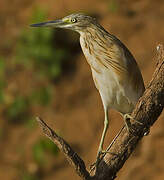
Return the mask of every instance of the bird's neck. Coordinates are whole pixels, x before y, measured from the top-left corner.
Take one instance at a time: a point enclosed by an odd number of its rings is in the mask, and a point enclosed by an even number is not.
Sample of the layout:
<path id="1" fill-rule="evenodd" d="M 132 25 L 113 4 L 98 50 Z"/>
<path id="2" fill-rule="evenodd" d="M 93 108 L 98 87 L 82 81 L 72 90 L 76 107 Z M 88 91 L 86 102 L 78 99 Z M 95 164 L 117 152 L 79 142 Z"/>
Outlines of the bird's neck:
<path id="1" fill-rule="evenodd" d="M 94 39 L 96 38 L 96 32 L 95 30 L 90 28 L 91 29 L 87 28 L 89 29 L 85 29 L 85 31 L 81 31 L 80 34 L 80 44 L 84 54 L 86 57 L 86 54 L 90 53 L 88 54 L 92 55 L 91 50 L 91 48 L 93 48 Z"/>
<path id="2" fill-rule="evenodd" d="M 106 66 L 101 63 L 102 62 L 98 63 L 100 61 L 101 61 L 99 57 L 101 56 L 99 55 L 103 53 L 101 52 L 107 51 L 106 46 L 104 47 L 104 43 L 106 45 L 106 40 L 101 33 L 101 32 L 96 29 L 96 30 L 92 28 L 93 29 L 88 29 L 83 32 L 80 33 L 80 44 L 83 52 L 85 56 L 87 61 L 92 69 L 93 69 L 97 72 L 101 72 L 102 69 L 99 68 L 102 68 L 98 65 L 102 64 L 103 68 Z"/>
<path id="3" fill-rule="evenodd" d="M 86 31 L 81 31 L 80 34 L 80 42 L 82 49 L 84 53 L 89 52 L 90 55 L 92 55 L 92 52 L 90 51 L 94 50 L 94 54 L 97 53 L 99 53 L 99 50 L 104 50 L 104 45 L 106 45 L 106 46 L 111 43 L 109 42 L 113 40 L 111 39 L 110 41 L 110 34 L 102 28 L 96 27 L 88 27 L 88 28 L 84 30 Z"/>

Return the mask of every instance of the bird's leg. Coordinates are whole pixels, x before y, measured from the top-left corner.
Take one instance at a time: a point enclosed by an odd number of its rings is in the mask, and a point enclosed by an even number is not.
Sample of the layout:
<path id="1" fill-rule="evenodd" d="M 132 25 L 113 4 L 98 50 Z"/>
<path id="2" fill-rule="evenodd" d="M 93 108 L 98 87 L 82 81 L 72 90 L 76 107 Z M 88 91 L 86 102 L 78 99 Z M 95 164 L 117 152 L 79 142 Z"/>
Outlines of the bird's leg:
<path id="1" fill-rule="evenodd" d="M 98 165 L 101 160 L 101 156 L 105 154 L 106 152 L 107 154 L 107 151 L 103 151 L 103 147 L 104 141 L 108 127 L 109 123 L 108 114 L 108 110 L 105 106 L 104 111 L 105 115 L 104 126 L 104 127 L 100 142 L 97 154 L 96 161 L 96 162 L 91 165 L 90 168 L 90 172 L 94 170 Z"/>
<path id="2" fill-rule="evenodd" d="M 104 126 L 103 132 L 101 138 L 101 139 L 98 150 L 97 155 L 97 160 L 99 160 L 101 155 L 105 153 L 104 151 L 103 153 L 103 146 L 106 134 L 109 124 L 108 113 L 108 109 L 106 108 L 104 108 L 105 115 Z"/>
<path id="3" fill-rule="evenodd" d="M 122 132 L 125 127 L 125 125 L 123 125 L 123 126 L 118 133 L 114 138 L 106 150 L 106 152 L 109 152 L 110 149 L 113 145 Z"/>

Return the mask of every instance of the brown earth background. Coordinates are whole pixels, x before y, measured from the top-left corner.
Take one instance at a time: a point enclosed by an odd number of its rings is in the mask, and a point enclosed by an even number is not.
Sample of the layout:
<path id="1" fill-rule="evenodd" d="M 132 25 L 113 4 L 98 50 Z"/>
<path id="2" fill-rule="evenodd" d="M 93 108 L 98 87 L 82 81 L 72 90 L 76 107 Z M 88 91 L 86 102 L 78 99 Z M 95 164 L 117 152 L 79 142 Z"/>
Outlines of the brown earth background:
<path id="1" fill-rule="evenodd" d="M 62 153 L 59 152 L 53 153 L 48 150 L 52 148 L 39 147 L 38 143 L 42 138 L 46 142 L 39 128 L 35 122 L 35 116 L 39 116 L 46 120 L 64 139 L 68 141 L 75 151 L 85 160 L 87 167 L 95 160 L 96 153 L 103 128 L 103 120 L 104 116 L 103 109 L 100 97 L 94 86 L 89 67 L 85 60 L 80 48 L 77 34 L 70 31 L 58 30 L 55 32 L 56 36 L 53 41 L 57 41 L 56 46 L 66 49 L 71 52 L 71 56 L 66 57 L 66 61 L 62 66 L 62 72 L 60 76 L 57 80 L 49 80 L 45 74 L 38 78 L 38 72 L 39 66 L 30 68 L 15 62 L 16 52 L 16 48 L 23 30 L 31 31 L 29 25 L 32 12 L 35 7 L 39 7 L 48 11 L 47 20 L 57 19 L 76 12 L 81 12 L 96 16 L 101 24 L 111 33 L 117 36 L 130 50 L 136 59 L 144 78 L 145 85 L 147 85 L 155 69 L 156 61 L 156 45 L 159 43 L 164 43 L 164 0 L 111 0 L 55 0 L 34 0 L 0 0 L 0 56 L 3 62 L 0 64 L 0 82 L 5 81 L 3 92 L 2 102 L 0 102 L 0 180 L 53 180 L 80 179 L 69 165 Z M 164 180 L 164 127 L 163 114 L 159 119 L 151 129 L 150 134 L 144 138 L 135 152 L 125 164 L 119 173 L 116 179 L 123 180 Z M 28 95 L 30 91 L 44 86 L 45 87 L 51 86 L 51 95 L 50 99 L 51 103 L 45 106 L 36 103 L 31 105 L 28 110 L 24 109 L 14 118 L 8 116 L 8 110 L 14 103 L 15 97 L 19 95 L 23 97 Z M 110 125 L 104 146 L 107 146 L 123 124 L 123 121 L 117 112 L 111 110 L 109 114 L 110 120 Z M 1 66 L 5 62 L 5 71 Z M 31 114 L 30 120 L 26 117 Z M 46 28 L 45 31 L 50 31 Z M 1 71 L 4 71 L 2 76 Z M 38 154 L 41 154 L 38 159 Z"/>

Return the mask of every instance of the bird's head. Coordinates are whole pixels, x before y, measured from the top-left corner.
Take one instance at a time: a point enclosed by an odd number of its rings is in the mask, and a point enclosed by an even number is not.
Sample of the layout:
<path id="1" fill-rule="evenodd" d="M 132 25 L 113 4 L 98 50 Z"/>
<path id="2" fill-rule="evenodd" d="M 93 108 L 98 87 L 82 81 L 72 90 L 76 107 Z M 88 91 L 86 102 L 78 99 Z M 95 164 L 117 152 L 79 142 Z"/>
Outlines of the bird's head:
<path id="1" fill-rule="evenodd" d="M 78 32 L 85 31 L 86 28 L 89 27 L 94 26 L 92 25 L 97 24 L 96 21 L 96 19 L 86 15 L 79 13 L 81 14 L 72 14 L 61 19 L 57 20 L 50 21 L 44 22 L 39 23 L 30 25 L 32 27 L 48 27 L 57 28 L 70 29 Z"/>

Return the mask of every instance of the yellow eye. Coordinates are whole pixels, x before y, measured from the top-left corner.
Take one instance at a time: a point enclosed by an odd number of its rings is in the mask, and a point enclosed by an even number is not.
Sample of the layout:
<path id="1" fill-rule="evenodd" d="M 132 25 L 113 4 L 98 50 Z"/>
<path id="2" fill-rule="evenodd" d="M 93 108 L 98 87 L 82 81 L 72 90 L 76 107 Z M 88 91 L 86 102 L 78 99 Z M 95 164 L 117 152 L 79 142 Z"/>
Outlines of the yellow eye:
<path id="1" fill-rule="evenodd" d="M 73 18 L 74 19 L 71 19 L 72 24 L 73 23 L 77 22 L 77 19 Z"/>

